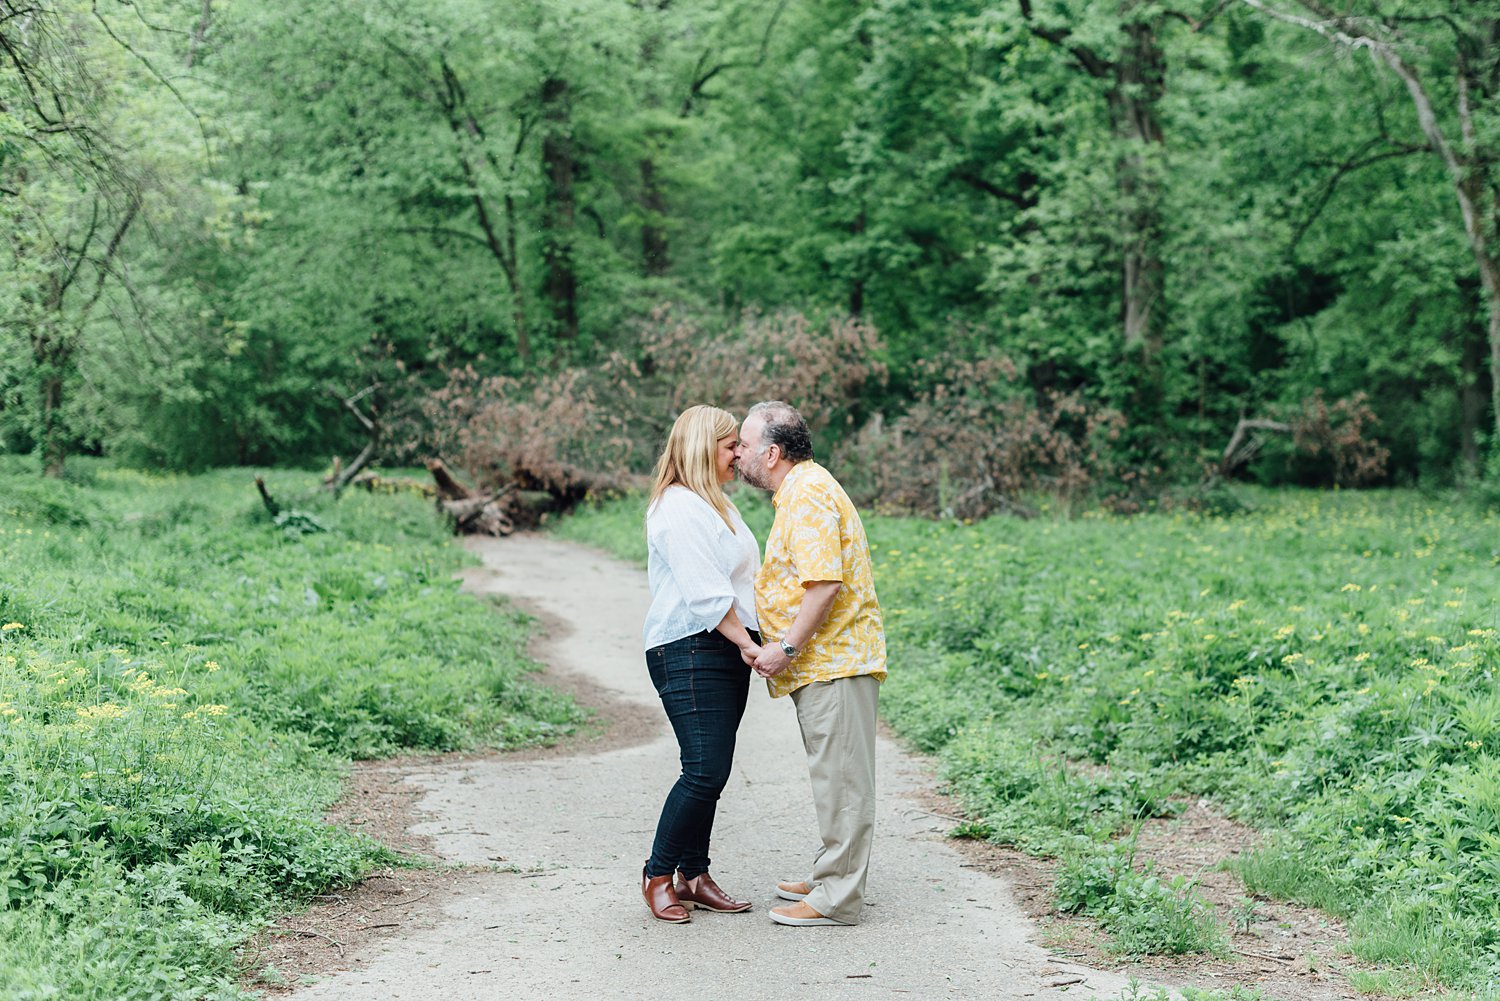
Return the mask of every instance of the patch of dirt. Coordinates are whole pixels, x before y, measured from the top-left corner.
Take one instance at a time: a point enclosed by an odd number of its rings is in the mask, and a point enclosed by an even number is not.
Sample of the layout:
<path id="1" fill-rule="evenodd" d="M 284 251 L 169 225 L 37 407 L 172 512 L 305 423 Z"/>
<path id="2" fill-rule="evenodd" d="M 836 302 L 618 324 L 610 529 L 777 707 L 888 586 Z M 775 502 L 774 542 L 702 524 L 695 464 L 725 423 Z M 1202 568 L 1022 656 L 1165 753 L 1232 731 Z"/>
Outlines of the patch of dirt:
<path id="1" fill-rule="evenodd" d="M 465 868 L 436 868 L 428 869 L 384 869 L 357 884 L 320 897 L 303 913 L 283 916 L 242 947 L 240 986 L 272 996 L 286 994 L 330 973 L 359 967 L 359 956 L 369 956 L 373 942 L 396 933 L 405 925 L 430 922 L 442 912 L 444 902 L 465 895 L 467 884 L 477 870 Z"/>
<path id="2" fill-rule="evenodd" d="M 1229 931 L 1231 956 L 1224 959 L 1206 955 L 1126 957 L 1112 951 L 1110 937 L 1090 918 L 1057 912 L 1053 890 L 1058 860 L 1036 858 L 1015 849 L 971 839 L 954 839 L 953 844 L 967 858 L 966 866 L 1001 876 L 1011 883 L 1017 901 L 1038 926 L 1042 942 L 1060 958 L 1133 976 L 1145 986 L 1229 988 L 1238 985 L 1260 989 L 1267 1001 L 1330 1001 L 1362 997 L 1349 985 L 1345 971 L 1375 969 L 1348 954 L 1348 931 L 1341 921 L 1315 909 L 1251 895 L 1235 874 L 1218 869 L 1219 864 L 1252 848 L 1260 838 L 1254 830 L 1214 813 L 1204 802 L 1194 802 L 1178 818 L 1155 818 L 1143 824 L 1137 844 L 1137 867 L 1149 860 L 1155 873 L 1167 879 L 1180 874 L 1196 881 L 1196 891 L 1214 908 L 1216 916 Z M 935 791 L 920 800 L 921 807 L 940 819 L 963 823 L 962 809 L 951 797 Z"/>
<path id="3" fill-rule="evenodd" d="M 305 911 L 281 917 L 245 945 L 240 952 L 241 987 L 271 996 L 286 995 L 315 979 L 362 965 L 359 957 L 372 955 L 371 945 L 409 923 L 434 921 L 447 901 L 468 895 L 470 882 L 485 869 L 450 865 L 436 858 L 432 840 L 411 830 L 426 819 L 415 807 L 424 790 L 407 780 L 411 775 L 493 757 L 527 761 L 598 753 L 640 745 L 659 736 L 664 722 L 661 708 L 619 699 L 612 692 L 576 674 L 548 667 L 531 678 L 537 683 L 569 695 L 591 715 L 580 731 L 552 744 L 505 751 L 484 750 L 438 754 L 414 754 L 352 764 L 342 797 L 327 810 L 327 822 L 368 836 L 412 860 L 417 867 L 380 869 L 359 883 L 316 898 Z M 551 663 L 550 646 L 572 628 L 562 620 L 519 602 L 515 603 L 540 623 L 527 650 L 529 658 L 544 665 Z M 484 568 L 471 568 L 464 574 L 466 590 L 478 590 Z"/>

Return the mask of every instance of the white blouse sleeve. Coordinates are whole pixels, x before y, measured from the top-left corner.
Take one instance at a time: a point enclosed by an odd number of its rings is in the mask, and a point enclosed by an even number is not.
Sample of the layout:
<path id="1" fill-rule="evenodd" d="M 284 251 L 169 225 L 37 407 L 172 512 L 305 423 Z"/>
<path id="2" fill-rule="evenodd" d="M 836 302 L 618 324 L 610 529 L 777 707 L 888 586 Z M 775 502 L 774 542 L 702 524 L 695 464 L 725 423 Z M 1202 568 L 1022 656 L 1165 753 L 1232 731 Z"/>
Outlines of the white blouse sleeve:
<path id="1" fill-rule="evenodd" d="M 727 526 L 709 504 L 693 494 L 683 497 L 675 490 L 661 498 L 652 516 L 651 536 L 678 587 L 687 610 L 701 631 L 710 631 L 717 627 L 733 604 L 735 592 L 715 538 Z"/>

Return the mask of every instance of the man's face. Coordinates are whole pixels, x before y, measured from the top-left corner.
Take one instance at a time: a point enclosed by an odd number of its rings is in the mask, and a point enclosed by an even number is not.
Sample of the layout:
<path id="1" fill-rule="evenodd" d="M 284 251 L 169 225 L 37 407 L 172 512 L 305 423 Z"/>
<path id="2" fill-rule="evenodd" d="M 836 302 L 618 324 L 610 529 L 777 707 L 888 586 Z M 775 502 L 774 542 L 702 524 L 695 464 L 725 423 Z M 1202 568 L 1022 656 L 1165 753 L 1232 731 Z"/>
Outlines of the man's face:
<path id="1" fill-rule="evenodd" d="M 762 489 L 771 490 L 765 454 L 762 445 L 763 423 L 759 417 L 753 416 L 746 419 L 741 426 L 738 446 L 735 453 L 736 467 L 741 478 L 750 485 Z"/>

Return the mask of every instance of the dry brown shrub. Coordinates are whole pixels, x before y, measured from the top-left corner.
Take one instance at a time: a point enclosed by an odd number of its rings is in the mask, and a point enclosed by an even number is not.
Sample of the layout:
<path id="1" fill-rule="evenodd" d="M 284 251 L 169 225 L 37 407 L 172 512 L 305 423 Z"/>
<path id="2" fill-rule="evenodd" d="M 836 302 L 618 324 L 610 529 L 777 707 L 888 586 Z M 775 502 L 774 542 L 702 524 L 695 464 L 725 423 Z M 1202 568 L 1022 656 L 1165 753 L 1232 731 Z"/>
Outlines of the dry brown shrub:
<path id="1" fill-rule="evenodd" d="M 471 365 L 450 372 L 447 384 L 422 398 L 419 405 L 427 434 L 421 444 L 432 454 L 452 460 L 486 490 L 509 484 L 521 491 L 535 491 L 575 500 L 591 489 L 627 486 L 631 480 L 628 459 L 631 444 L 622 415 L 601 404 L 586 370 L 570 369 L 526 381 L 506 376 L 481 376 Z"/>
<path id="2" fill-rule="evenodd" d="M 972 519 L 998 512 L 1030 513 L 1027 497 L 1044 493 L 1069 505 L 1112 469 L 1106 444 L 1117 438 L 1125 422 L 1119 413 L 1093 406 L 1076 393 L 1048 394 L 1036 400 L 1020 382 L 1015 365 L 1005 357 L 972 361 L 941 358 L 920 363 L 930 387 L 907 411 L 888 424 L 877 416 L 840 450 L 834 462 L 846 487 L 862 501 L 883 510 Z"/>
<path id="3" fill-rule="evenodd" d="M 1380 422 L 1369 404 L 1368 396 L 1362 391 L 1328 404 L 1320 390 L 1302 401 L 1299 415 L 1292 421 L 1294 444 L 1299 451 L 1315 459 L 1331 463 L 1332 482 L 1342 487 L 1359 486 L 1379 481 L 1385 476 L 1390 453 L 1372 434 L 1374 426 Z"/>
<path id="4" fill-rule="evenodd" d="M 630 393 L 633 408 L 643 422 L 656 422 L 662 437 L 677 413 L 694 403 L 711 403 L 740 415 L 754 403 L 774 398 L 791 402 L 804 414 L 815 437 L 832 428 L 841 433 L 854 423 L 868 395 L 884 384 L 888 371 L 879 357 L 883 346 L 873 326 L 840 314 L 818 321 L 792 310 L 766 314 L 748 311 L 732 329 L 718 332 L 690 314 L 680 315 L 666 306 L 654 312 L 640 327 L 635 359 L 618 355 L 611 361 L 617 372 L 630 377 L 614 381 Z"/>
<path id="5" fill-rule="evenodd" d="M 398 450 L 409 459 L 439 456 L 465 471 L 484 490 L 512 483 L 518 490 L 544 493 L 553 499 L 552 509 L 569 506 L 591 491 L 635 486 L 650 469 L 672 420 L 689 405 L 708 402 L 741 415 L 750 404 L 773 397 L 792 401 L 807 414 L 815 434 L 853 422 L 866 394 L 885 379 L 878 337 L 872 327 L 842 316 L 816 321 L 798 313 L 747 314 L 726 330 L 664 307 L 639 324 L 634 348 L 614 352 L 597 364 L 523 379 L 483 375 L 472 366 L 451 370 L 442 388 L 418 395 L 399 436 Z"/>

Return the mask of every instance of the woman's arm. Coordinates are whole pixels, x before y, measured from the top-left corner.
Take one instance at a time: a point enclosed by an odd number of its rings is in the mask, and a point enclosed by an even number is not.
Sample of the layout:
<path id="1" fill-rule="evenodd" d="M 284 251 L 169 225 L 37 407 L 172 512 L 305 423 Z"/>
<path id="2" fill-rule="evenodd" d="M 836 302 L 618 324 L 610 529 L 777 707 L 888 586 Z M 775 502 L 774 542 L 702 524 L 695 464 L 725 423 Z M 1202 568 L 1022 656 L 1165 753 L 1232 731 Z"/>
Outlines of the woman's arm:
<path id="1" fill-rule="evenodd" d="M 732 605 L 716 628 L 718 632 L 735 644 L 740 650 L 743 656 L 748 655 L 751 661 L 760 653 L 760 646 L 753 639 L 746 628 L 739 620 Z"/>

